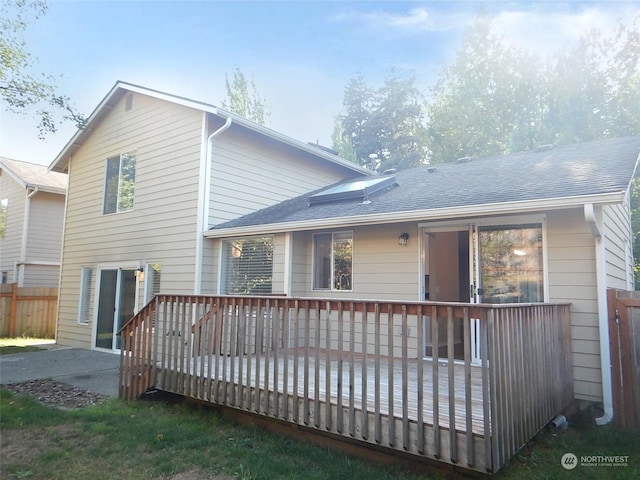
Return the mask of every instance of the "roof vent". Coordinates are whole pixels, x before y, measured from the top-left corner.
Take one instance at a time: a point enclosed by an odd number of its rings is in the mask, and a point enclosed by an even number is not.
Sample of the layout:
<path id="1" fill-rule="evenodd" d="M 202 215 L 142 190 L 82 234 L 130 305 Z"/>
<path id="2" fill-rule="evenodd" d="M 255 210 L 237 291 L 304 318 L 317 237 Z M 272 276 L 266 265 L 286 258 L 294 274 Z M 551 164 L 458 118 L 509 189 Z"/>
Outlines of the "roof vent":
<path id="1" fill-rule="evenodd" d="M 336 156 L 339 156 L 339 152 L 336 150 L 332 148 L 322 145 L 317 142 L 307 142 L 308 144 L 309 145 Z"/>
<path id="2" fill-rule="evenodd" d="M 434 167 L 427 167 L 427 172 L 430 173 L 434 173 L 436 170 L 436 168 Z"/>
<path id="3" fill-rule="evenodd" d="M 395 168 L 390 168 L 385 170 L 380 174 L 383 175 L 389 175 L 393 174 L 397 172 L 397 169 Z"/>
<path id="4" fill-rule="evenodd" d="M 535 152 L 542 152 L 550 150 L 553 148 L 553 144 L 545 144 L 539 146 L 534 149 Z"/>
<path id="5" fill-rule="evenodd" d="M 459 158 L 458 158 L 455 163 L 458 164 L 467 163 L 471 161 L 471 157 L 467 156 Z"/>

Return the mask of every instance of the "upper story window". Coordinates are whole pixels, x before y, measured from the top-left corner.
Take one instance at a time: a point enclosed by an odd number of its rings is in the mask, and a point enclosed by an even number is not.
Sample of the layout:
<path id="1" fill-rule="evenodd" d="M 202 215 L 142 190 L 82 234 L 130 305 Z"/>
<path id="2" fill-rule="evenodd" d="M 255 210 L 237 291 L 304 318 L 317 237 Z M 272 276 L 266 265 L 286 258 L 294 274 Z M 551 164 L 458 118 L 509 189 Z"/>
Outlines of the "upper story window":
<path id="1" fill-rule="evenodd" d="M 313 288 L 317 290 L 325 289 L 330 290 L 345 290 L 349 291 L 353 290 L 352 277 L 353 243 L 353 232 L 348 231 L 314 235 L 314 279 Z"/>
<path id="2" fill-rule="evenodd" d="M 116 156 L 107 159 L 103 213 L 107 214 L 121 212 L 133 209 L 136 166 L 136 158 L 134 154 L 129 153 Z"/>

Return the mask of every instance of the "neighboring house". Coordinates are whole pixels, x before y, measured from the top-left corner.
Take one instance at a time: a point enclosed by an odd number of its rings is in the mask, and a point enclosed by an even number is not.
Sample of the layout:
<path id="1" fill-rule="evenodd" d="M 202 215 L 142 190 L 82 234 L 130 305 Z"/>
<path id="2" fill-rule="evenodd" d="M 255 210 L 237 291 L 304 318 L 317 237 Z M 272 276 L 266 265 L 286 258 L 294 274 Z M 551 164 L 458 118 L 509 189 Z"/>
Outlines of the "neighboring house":
<path id="1" fill-rule="evenodd" d="M 67 175 L 61 173 L 47 172 L 48 167 L 0 157 L 0 283 L 16 283 L 21 287 L 58 287 L 59 278 Z"/>
<path id="2" fill-rule="evenodd" d="M 212 226 L 353 176 L 369 174 L 367 170 L 314 146 L 300 142 L 210 105 L 125 83 L 117 82 L 89 118 L 86 128 L 78 131 L 52 163 L 50 170 L 70 173 L 66 213 L 56 342 L 67 345 L 116 351 L 119 345 L 118 329 L 156 293 L 194 294 L 215 292 L 217 281 L 215 241 L 206 239 L 203 234 Z M 286 272 L 276 269 L 272 273 L 279 285 L 285 283 Z M 272 246 L 279 257 L 290 247 L 284 243 Z"/>
<path id="3" fill-rule="evenodd" d="M 212 290 L 222 293 L 239 293 L 229 281 L 237 272 L 251 270 L 249 263 L 241 260 L 242 247 L 254 238 L 270 239 L 274 246 L 271 273 L 258 268 L 247 276 L 263 282 L 270 276 L 270 291 L 303 297 L 385 300 L 500 303 L 571 302 L 571 330 L 574 394 L 577 400 L 605 403 L 605 421 L 612 415 L 606 288 L 633 289 L 633 268 L 629 189 L 640 151 L 640 137 L 603 140 L 489 158 L 471 159 L 344 182 L 321 189 L 218 225 L 205 233 L 205 238 L 217 241 L 222 265 L 219 281 Z M 409 327 L 407 337 L 415 336 L 416 328 Z M 462 343 L 462 331 L 456 341 Z"/>

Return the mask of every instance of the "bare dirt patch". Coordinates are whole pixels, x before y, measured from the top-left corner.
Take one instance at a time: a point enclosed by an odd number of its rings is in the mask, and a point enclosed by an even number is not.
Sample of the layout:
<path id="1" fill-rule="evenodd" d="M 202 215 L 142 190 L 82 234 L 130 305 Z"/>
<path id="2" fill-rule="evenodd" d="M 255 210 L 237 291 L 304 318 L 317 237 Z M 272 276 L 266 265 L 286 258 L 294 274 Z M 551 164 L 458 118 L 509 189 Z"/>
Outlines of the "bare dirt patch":
<path id="1" fill-rule="evenodd" d="M 166 480 L 234 480 L 234 477 L 223 475 L 208 473 L 202 470 L 198 469 L 192 469 L 187 471 L 179 473 L 173 476 L 166 478 Z"/>
<path id="2" fill-rule="evenodd" d="M 62 440 L 75 438 L 78 434 L 78 427 L 65 425 L 58 425 L 60 426 L 22 428 L 16 429 L 3 430 L 0 442 L 0 457 L 2 465 L 7 465 L 13 462 L 32 459 L 44 452 L 53 450 Z"/>

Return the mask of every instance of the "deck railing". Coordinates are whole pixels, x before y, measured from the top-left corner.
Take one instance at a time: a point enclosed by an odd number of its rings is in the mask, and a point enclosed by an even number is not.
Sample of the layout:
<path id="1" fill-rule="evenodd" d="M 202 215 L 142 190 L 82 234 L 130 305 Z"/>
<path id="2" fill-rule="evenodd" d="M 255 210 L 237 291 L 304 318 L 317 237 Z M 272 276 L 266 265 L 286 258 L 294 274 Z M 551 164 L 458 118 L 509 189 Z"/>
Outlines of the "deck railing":
<path id="1" fill-rule="evenodd" d="M 275 297 L 158 295 L 122 329 L 121 396 L 131 400 L 154 388 L 316 429 L 345 437 L 484 472 L 495 472 L 573 399 L 569 305 L 536 304 L 484 305 L 426 302 L 403 302 L 347 301 Z"/>

